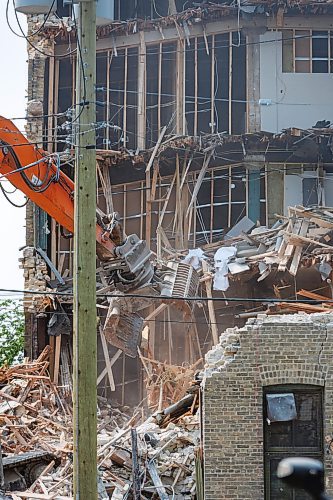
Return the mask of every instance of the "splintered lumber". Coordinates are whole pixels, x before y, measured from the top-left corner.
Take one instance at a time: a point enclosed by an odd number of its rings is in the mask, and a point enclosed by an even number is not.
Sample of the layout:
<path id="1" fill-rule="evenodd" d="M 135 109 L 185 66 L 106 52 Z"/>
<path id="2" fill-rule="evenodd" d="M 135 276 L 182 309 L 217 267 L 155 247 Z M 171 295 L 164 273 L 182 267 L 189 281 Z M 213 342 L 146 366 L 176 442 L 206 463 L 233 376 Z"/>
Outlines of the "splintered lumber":
<path id="1" fill-rule="evenodd" d="M 140 359 L 143 364 L 147 377 L 145 381 L 147 394 L 147 401 L 148 407 L 155 412 L 160 407 L 166 407 L 182 399 L 185 395 L 194 377 L 195 372 L 202 359 L 200 359 L 192 365 L 186 366 L 171 365 L 147 358 L 140 353 Z"/>
<path id="2" fill-rule="evenodd" d="M 205 155 L 204 161 L 200 172 L 196 181 L 196 183 L 193 191 L 192 196 L 187 209 L 186 215 L 185 217 L 187 218 L 195 202 L 202 183 L 208 168 L 212 156 L 214 152 L 214 149 L 213 149 Z"/>
<path id="3" fill-rule="evenodd" d="M 293 258 L 290 266 L 289 271 L 291 275 L 296 276 L 303 249 L 303 245 L 298 245 L 295 250 Z M 307 234 L 309 225 L 309 221 L 307 220 L 303 220 L 302 223 L 299 233 L 300 238 L 301 237 L 305 237 Z"/>
<path id="4" fill-rule="evenodd" d="M 56 386 L 58 384 L 59 374 L 60 364 L 61 350 L 61 346 L 62 336 L 61 334 L 57 336 L 56 335 L 55 344 L 54 364 L 54 370 L 53 381 Z"/>
<path id="5" fill-rule="evenodd" d="M 217 324 L 215 312 L 214 305 L 212 300 L 208 300 L 208 303 L 209 321 L 212 333 L 213 345 L 217 345 L 219 340 Z M 209 279 L 205 280 L 205 285 L 207 298 L 210 299 L 212 298 L 212 281 L 213 281 L 212 277 L 209 273 L 208 264 L 203 260 L 202 263 L 202 268 L 205 274 Z"/>
<path id="6" fill-rule="evenodd" d="M 306 290 L 302 289 L 298 291 L 297 290 L 297 295 L 300 295 L 307 298 L 319 301 L 326 301 L 330 303 L 332 302 L 333 304 L 333 298 L 331 302 L 330 298 L 320 294 Z"/>
<path id="7" fill-rule="evenodd" d="M 50 500 L 54 499 L 57 495 L 57 493 L 48 494 L 44 494 L 29 492 L 25 492 L 17 491 L 12 493 L 18 497 L 19 498 L 35 499 L 42 500 Z"/>
<path id="8" fill-rule="evenodd" d="M 316 245 L 332 250 L 332 254 L 333 252 L 333 246 L 327 245 L 319 241 L 306 237 L 298 235 L 285 231 L 283 231 L 285 235 L 289 237 L 289 241 L 294 241 L 296 245 L 300 240 L 301 244 L 303 242 L 311 244 L 316 246 Z"/>
<path id="9" fill-rule="evenodd" d="M 196 452 L 200 446 L 198 399 L 199 384 L 193 380 L 196 369 L 202 359 L 190 366 L 174 366 L 141 357 L 147 366 L 148 390 L 157 391 L 163 385 L 163 396 L 159 413 L 155 413 L 145 420 L 141 411 L 137 410 L 131 416 L 108 404 L 104 398 L 98 397 L 97 453 L 99 490 L 102 496 L 121 500 L 128 495 L 138 498 L 144 498 L 154 496 L 165 499 L 173 495 L 177 498 L 195 498 L 196 483 L 194 474 Z M 73 466 L 72 462 L 73 444 L 71 407 L 67 405 L 67 401 L 48 376 L 45 352 L 38 362 L 25 362 L 10 368 L 0 370 L 3 400 L 7 412 L 0 416 L 1 430 L 7 438 L 2 441 L 3 452 L 8 456 L 21 452 L 45 450 L 53 455 L 53 461 L 43 469 L 40 475 L 27 491 L 13 493 L 13 499 L 68 500 L 73 499 Z M 170 403 L 165 404 L 164 395 Z"/>
<path id="10" fill-rule="evenodd" d="M 319 226 L 322 227 L 329 229 L 333 229 L 333 222 L 327 221 L 322 218 L 317 214 L 311 210 L 307 210 L 302 207 L 289 207 L 290 211 L 295 213 L 298 216 L 309 218 L 311 222 L 313 222 Z"/>
<path id="11" fill-rule="evenodd" d="M 153 150 L 153 152 L 150 158 L 146 168 L 146 172 L 149 172 L 153 163 L 155 158 L 158 151 L 159 146 L 160 146 L 164 136 L 167 129 L 167 126 L 164 126 L 161 132 Z"/>
<path id="12" fill-rule="evenodd" d="M 329 311 L 326 307 L 316 305 L 300 303 L 296 302 L 290 303 L 286 303 L 282 302 L 278 304 L 278 307 L 282 309 L 286 308 L 289 310 L 297 311 L 310 312 L 308 313 L 315 312 L 329 312 Z"/>

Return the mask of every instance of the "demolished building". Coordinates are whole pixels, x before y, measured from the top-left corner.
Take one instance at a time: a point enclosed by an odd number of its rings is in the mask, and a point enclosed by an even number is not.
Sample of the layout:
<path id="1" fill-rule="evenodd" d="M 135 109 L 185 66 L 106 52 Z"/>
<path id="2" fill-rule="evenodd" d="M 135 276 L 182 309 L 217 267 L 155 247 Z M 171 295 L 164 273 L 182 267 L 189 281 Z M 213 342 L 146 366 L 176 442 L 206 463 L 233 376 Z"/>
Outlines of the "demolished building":
<path id="1" fill-rule="evenodd" d="M 98 383 L 101 395 L 133 407 L 148 398 L 147 408 L 156 411 L 184 396 L 171 367 L 192 373 L 203 366 L 203 358 L 227 327 L 243 326 L 245 320 L 260 313 L 329 312 L 331 294 L 331 242 L 333 225 L 332 172 L 331 86 L 332 78 L 332 6 L 327 2 L 208 2 L 198 5 L 194 2 L 157 1 L 115 2 L 115 20 L 97 27 L 97 54 L 96 117 L 98 202 L 101 213 L 117 213 L 124 232 L 146 241 L 156 271 L 173 276 L 173 284 L 168 287 L 169 299 L 154 296 L 151 300 L 139 302 L 136 291 L 123 289 L 124 297 L 112 303 L 112 310 L 127 311 L 121 327 L 138 340 L 128 348 L 135 358 L 115 338 L 120 319 L 112 323 L 111 305 L 102 294 L 111 293 L 102 264 L 98 269 L 99 291 L 98 309 L 100 317 Z M 27 138 L 50 152 L 61 151 L 66 160 L 62 168 L 69 176 L 73 176 L 73 110 L 75 106 L 76 28 L 69 7 L 58 2 L 57 16 L 29 18 L 29 70 Z M 27 208 L 27 245 L 22 260 L 27 290 L 62 292 L 71 291 L 73 247 L 70 235 L 31 202 Z M 54 348 L 50 363 L 51 378 L 67 391 L 71 390 L 71 297 L 26 295 L 26 355 L 35 359 L 48 343 Z M 203 442 L 206 456 L 205 489 L 207 498 L 218 498 L 219 490 L 209 472 L 214 461 L 221 459 L 225 473 L 225 460 L 211 451 L 209 420 L 204 421 L 206 432 Z M 247 498 L 243 489 L 226 487 L 223 498 Z M 204 387 L 204 405 L 209 404 L 209 387 L 216 381 L 213 374 Z M 273 384 L 298 384 L 306 383 L 291 377 Z M 255 463 L 263 475 L 262 461 Z M 264 476 L 272 477 L 268 464 Z M 274 498 L 267 486 L 265 496 Z M 155 295 L 151 288 L 142 295 Z M 219 412 L 221 425 L 226 424 Z M 222 469 L 213 469 L 218 476 Z"/>

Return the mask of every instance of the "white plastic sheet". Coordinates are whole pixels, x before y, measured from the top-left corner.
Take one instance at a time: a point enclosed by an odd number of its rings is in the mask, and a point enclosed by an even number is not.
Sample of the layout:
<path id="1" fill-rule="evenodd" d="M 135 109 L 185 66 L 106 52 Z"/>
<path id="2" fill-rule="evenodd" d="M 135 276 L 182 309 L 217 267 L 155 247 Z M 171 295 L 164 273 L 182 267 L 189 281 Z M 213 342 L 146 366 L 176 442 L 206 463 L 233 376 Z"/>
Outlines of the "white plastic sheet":
<path id="1" fill-rule="evenodd" d="M 201 261 L 205 259 L 207 259 L 206 258 L 202 249 L 200 248 L 196 248 L 198 249 L 190 249 L 187 254 L 183 260 L 183 262 L 192 265 L 192 267 L 196 270 L 200 269 L 201 267 Z"/>
<path id="2" fill-rule="evenodd" d="M 231 246 L 229 247 L 223 247 L 217 250 L 214 256 L 215 268 L 215 274 L 213 284 L 213 289 L 215 290 L 226 291 L 229 287 L 229 281 L 227 276 L 228 272 L 228 263 L 232 257 L 236 256 L 237 248 L 232 246 Z"/>

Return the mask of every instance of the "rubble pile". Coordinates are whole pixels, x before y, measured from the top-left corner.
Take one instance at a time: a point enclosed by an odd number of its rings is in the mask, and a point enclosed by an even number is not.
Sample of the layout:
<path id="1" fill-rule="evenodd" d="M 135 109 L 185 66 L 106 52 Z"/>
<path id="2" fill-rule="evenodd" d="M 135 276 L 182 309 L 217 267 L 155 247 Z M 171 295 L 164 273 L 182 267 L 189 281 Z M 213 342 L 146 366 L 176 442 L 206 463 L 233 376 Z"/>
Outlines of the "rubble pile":
<path id="1" fill-rule="evenodd" d="M 206 245 L 202 249 L 192 250 L 202 263 L 205 259 L 212 277 L 214 290 L 226 291 L 232 282 L 246 282 L 253 278 L 259 283 L 272 277 L 274 294 L 277 298 L 281 299 L 277 285 L 276 273 L 281 272 L 293 277 L 304 268 L 313 268 L 320 274 L 324 287 L 332 288 L 331 283 L 333 244 L 333 208 L 305 208 L 301 206 L 288 207 L 288 217 L 278 216 L 277 222 L 270 228 L 263 226 L 257 227 L 248 217 L 244 217 L 227 233 L 222 241 Z M 291 312 L 301 310 L 305 312 L 324 312 L 326 304 L 319 307 L 310 305 L 314 301 L 324 302 L 332 294 L 314 294 L 310 297 L 305 290 L 301 290 L 296 293 L 308 299 L 309 304 L 296 305 L 292 308 L 284 304 L 280 304 L 276 311 L 266 312 L 271 313 Z"/>
<path id="2" fill-rule="evenodd" d="M 181 366 L 168 364 L 164 362 L 160 362 L 143 356 L 140 351 L 140 358 L 146 374 L 145 383 L 147 394 L 147 403 L 150 410 L 154 412 L 159 410 L 178 401 L 184 397 L 195 375 L 196 370 L 202 362 L 201 357 L 195 364 Z"/>
<path id="3" fill-rule="evenodd" d="M 199 453 L 200 448 L 199 415 L 197 411 L 199 403 L 199 386 L 194 382 L 183 398 L 165 409 L 160 409 L 141 424 L 143 412 L 139 409 L 130 415 L 110 406 L 104 398 L 98 397 L 98 462 L 100 498 L 124 499 L 131 498 L 134 481 L 141 485 L 141 491 L 145 498 L 152 498 L 157 492 L 160 498 L 190 499 L 195 498 L 196 487 L 195 472 L 201 463 Z M 72 443 L 72 413 L 71 402 L 62 396 L 48 375 L 50 348 L 46 347 L 37 360 L 33 362 L 26 360 L 20 365 L 0 368 L 0 420 L 2 449 L 4 460 L 24 460 L 29 464 L 39 455 L 43 454 L 44 464 L 35 480 L 27 476 L 25 491 L 8 491 L 9 498 L 20 499 L 29 497 L 29 493 L 35 498 L 72 499 L 73 448 Z"/>
<path id="4" fill-rule="evenodd" d="M 177 499 L 196 499 L 196 463 L 200 445 L 199 416 L 197 412 L 195 415 L 186 415 L 182 417 L 175 423 L 171 422 L 163 429 L 158 423 L 158 415 L 153 416 L 136 428 L 138 449 L 137 456 L 139 465 L 138 470 L 138 479 L 142 486 L 141 491 L 145 498 L 150 498 L 156 490 L 162 499 L 172 498 Z M 116 486 L 111 497 L 113 500 L 124 499 L 131 489 L 133 480 L 132 441 L 129 430 L 126 435 L 120 438 L 103 461 L 101 469 L 103 475 L 103 468 L 112 469 Z"/>
<path id="5" fill-rule="evenodd" d="M 47 288 L 47 284 L 50 280 L 46 263 L 40 255 L 39 255 L 34 247 L 26 247 L 23 251 L 23 258 L 18 259 L 21 261 L 20 268 L 24 270 L 25 289 L 43 293 Z M 32 313 L 37 313 L 45 309 L 49 302 L 49 298 L 44 298 L 43 295 L 34 295 L 25 293 L 23 303 L 26 311 Z"/>
<path id="6" fill-rule="evenodd" d="M 294 277 L 300 266 L 309 267 L 318 263 L 318 269 L 325 280 L 333 269 L 330 264 L 333 252 L 333 208 L 305 208 L 301 206 L 288 207 L 288 217 L 280 216 L 271 229 L 264 226 L 256 227 L 252 221 L 245 216 L 226 236 L 223 241 L 208 245 L 204 249 L 208 255 L 214 252 L 215 268 L 221 268 L 223 263 L 227 268 L 227 275 L 229 279 L 234 279 L 242 273 L 253 271 L 258 275 L 257 279 L 258 283 L 268 277 L 273 270 L 287 271 Z M 217 255 L 216 247 L 221 255 Z"/>

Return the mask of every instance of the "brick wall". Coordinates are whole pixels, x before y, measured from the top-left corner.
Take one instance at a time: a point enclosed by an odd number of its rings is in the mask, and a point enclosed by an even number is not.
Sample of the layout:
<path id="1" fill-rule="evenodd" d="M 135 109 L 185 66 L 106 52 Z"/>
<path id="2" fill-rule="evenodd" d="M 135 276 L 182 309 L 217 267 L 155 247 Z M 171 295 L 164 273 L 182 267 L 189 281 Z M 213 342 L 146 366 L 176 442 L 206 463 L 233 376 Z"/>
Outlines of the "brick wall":
<path id="1" fill-rule="evenodd" d="M 263 442 L 263 387 L 281 384 L 310 384 L 324 387 L 324 434 L 325 442 L 330 442 L 333 431 L 333 314 L 314 314 L 310 315 L 261 316 L 258 320 L 250 320 L 243 329 L 229 329 L 221 336 L 220 344 L 207 354 L 203 386 L 203 420 L 205 500 L 229 499 L 255 500 L 264 499 Z M 331 455 L 326 453 L 326 474 L 328 491 L 333 492 L 333 473 Z"/>
<path id="2" fill-rule="evenodd" d="M 43 120 L 42 116 L 44 113 L 44 84 L 46 57 L 44 54 L 52 54 L 52 43 L 43 36 L 36 35 L 29 39 L 33 45 L 27 44 L 28 62 L 28 87 L 27 120 L 25 128 L 27 137 L 31 142 L 35 143 L 41 148 L 43 144 Z M 25 317 L 25 355 L 35 359 L 39 352 L 37 337 L 37 324 L 36 317 L 26 310 Z M 38 220 L 35 216 L 35 206 L 33 202 L 29 201 L 26 207 L 26 246 L 31 247 L 36 245 L 35 236 L 35 225 Z M 36 30 L 38 25 L 33 21 L 28 22 L 28 33 L 29 35 Z M 37 21 L 42 22 L 44 16 L 41 16 Z M 25 288 L 28 288 L 28 284 L 25 279 Z M 43 54 L 39 51 L 45 52 Z M 37 51 L 34 47 L 37 47 Z"/>

